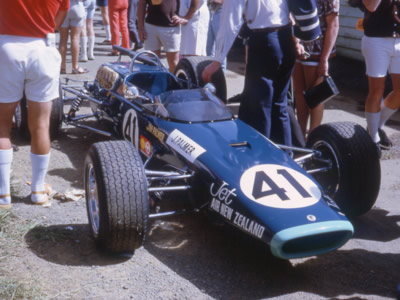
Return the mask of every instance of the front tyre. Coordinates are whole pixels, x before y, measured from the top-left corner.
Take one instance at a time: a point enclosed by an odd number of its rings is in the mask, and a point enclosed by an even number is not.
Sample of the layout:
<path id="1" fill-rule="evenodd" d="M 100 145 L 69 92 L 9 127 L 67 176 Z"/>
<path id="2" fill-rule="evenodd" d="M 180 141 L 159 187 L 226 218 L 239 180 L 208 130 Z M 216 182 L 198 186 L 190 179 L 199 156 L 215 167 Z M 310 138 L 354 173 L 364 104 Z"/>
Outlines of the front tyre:
<path id="1" fill-rule="evenodd" d="M 359 216 L 369 211 L 373 206 L 379 193 L 381 173 L 378 153 L 375 145 L 364 128 L 355 123 L 347 122 L 338 122 L 321 125 L 312 131 L 307 140 L 306 148 L 311 148 L 321 153 L 320 159 L 315 159 L 305 168 L 309 170 L 326 167 L 326 161 L 331 161 L 331 166 L 328 171 L 315 173 L 313 176 L 322 186 L 327 194 L 334 200 L 343 212 L 349 217 Z"/>
<path id="2" fill-rule="evenodd" d="M 107 141 L 93 144 L 89 150 L 85 160 L 84 175 L 84 180 L 86 196 L 86 205 L 91 233 L 97 246 L 102 249 L 114 254 L 131 254 L 144 243 L 147 230 L 149 211 L 149 203 L 146 178 L 143 165 L 139 154 L 128 141 Z"/>

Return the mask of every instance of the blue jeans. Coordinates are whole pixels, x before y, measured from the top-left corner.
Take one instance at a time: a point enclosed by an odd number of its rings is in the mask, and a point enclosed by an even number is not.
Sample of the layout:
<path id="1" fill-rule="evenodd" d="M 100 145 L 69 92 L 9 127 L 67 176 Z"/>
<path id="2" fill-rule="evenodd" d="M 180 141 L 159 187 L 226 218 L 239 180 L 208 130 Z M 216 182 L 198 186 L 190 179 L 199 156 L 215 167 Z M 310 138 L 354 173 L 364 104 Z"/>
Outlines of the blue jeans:
<path id="1" fill-rule="evenodd" d="M 208 56 L 214 57 L 215 53 L 215 42 L 216 40 L 219 27 L 222 10 L 221 6 L 218 10 L 214 11 L 210 10 L 210 14 L 209 27 L 207 40 L 206 51 Z M 225 58 L 221 66 L 225 74 L 226 68 L 226 58 Z"/>

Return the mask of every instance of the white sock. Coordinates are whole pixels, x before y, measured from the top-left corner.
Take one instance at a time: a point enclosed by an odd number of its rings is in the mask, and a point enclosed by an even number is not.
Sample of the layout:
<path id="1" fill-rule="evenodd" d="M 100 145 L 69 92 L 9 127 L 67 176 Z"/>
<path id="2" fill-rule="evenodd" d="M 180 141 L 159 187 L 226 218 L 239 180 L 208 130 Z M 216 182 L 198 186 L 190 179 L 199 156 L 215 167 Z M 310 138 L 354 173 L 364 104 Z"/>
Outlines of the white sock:
<path id="1" fill-rule="evenodd" d="M 0 150 L 0 195 L 6 195 L 10 194 L 10 177 L 11 165 L 13 158 L 13 148 L 6 150 Z M 4 197 L 0 198 L 0 204 L 10 204 L 11 202 L 11 196 L 6 196 L 8 197 Z"/>
<path id="2" fill-rule="evenodd" d="M 86 36 L 81 36 L 80 39 L 80 59 L 84 59 L 87 60 L 87 51 L 88 37 Z"/>
<path id="3" fill-rule="evenodd" d="M 111 38 L 110 25 L 106 25 L 108 26 L 105 26 L 106 36 L 106 40 L 111 40 Z"/>
<path id="4" fill-rule="evenodd" d="M 396 109 L 392 109 L 384 105 L 384 104 L 382 101 L 381 108 L 381 113 L 380 117 L 379 128 L 382 128 L 390 117 L 398 110 Z"/>
<path id="5" fill-rule="evenodd" d="M 95 36 L 88 36 L 88 58 L 92 60 L 95 58 L 94 55 Z"/>
<path id="6" fill-rule="evenodd" d="M 365 116 L 367 121 L 368 131 L 374 143 L 378 143 L 380 140 L 378 132 L 380 118 L 381 112 L 372 113 L 368 112 L 365 112 Z"/>
<path id="7" fill-rule="evenodd" d="M 32 153 L 30 154 L 32 166 L 32 176 L 31 191 L 39 192 L 40 191 L 45 191 L 45 187 L 44 185 L 49 163 L 50 157 L 50 153 L 43 155 L 37 155 Z M 39 194 L 32 194 L 31 197 L 32 202 L 41 202 L 45 199 L 42 199 L 47 195 Z"/>

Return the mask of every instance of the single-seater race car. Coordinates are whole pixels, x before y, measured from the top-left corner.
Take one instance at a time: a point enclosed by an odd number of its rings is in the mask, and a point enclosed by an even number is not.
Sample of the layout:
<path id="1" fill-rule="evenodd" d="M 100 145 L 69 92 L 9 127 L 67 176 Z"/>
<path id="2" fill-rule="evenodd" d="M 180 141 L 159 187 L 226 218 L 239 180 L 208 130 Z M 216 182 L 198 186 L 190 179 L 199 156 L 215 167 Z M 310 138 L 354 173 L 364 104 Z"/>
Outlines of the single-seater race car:
<path id="1" fill-rule="evenodd" d="M 167 71 L 157 56 L 150 52 L 136 52 L 114 46 L 121 54 L 117 62 L 101 64 L 94 80 L 77 84 L 71 80 L 61 86 L 61 96 L 54 104 L 52 132 L 58 134 L 62 123 L 88 129 L 109 136 L 112 140 L 93 144 L 87 154 L 84 170 L 87 210 L 91 233 L 98 246 L 112 253 L 133 253 L 146 239 L 149 220 L 178 214 L 204 211 L 268 245 L 273 255 L 285 259 L 313 256 L 335 250 L 343 245 L 352 237 L 354 229 L 348 218 L 361 215 L 369 211 L 376 201 L 380 184 L 380 165 L 376 147 L 364 129 L 355 123 L 341 122 L 321 125 L 310 134 L 305 148 L 277 145 L 234 116 L 230 110 L 216 95 L 222 98 L 226 97 L 225 80 L 222 73 L 213 78 L 214 85 L 203 85 L 200 75 L 211 59 L 202 57 L 182 58 L 174 75 Z M 164 209 L 162 202 L 167 198 L 184 197 L 185 207 Z M 84 102 L 90 104 L 92 113 L 84 115 L 76 114 Z M 98 119 L 100 126 L 89 126 L 85 119 Z M 68 113 L 63 113 L 63 104 L 71 101 Z M 122 54 L 131 57 L 131 61 L 121 61 Z M 287 152 L 294 152 L 293 159 Z"/>

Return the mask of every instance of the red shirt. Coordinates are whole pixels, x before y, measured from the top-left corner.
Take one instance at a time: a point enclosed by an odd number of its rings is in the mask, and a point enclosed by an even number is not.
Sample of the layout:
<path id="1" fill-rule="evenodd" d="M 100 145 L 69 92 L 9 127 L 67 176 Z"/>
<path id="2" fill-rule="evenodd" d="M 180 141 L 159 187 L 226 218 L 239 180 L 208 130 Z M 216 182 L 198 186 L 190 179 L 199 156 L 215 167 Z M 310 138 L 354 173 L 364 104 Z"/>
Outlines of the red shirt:
<path id="1" fill-rule="evenodd" d="M 42 38 L 46 36 L 47 33 L 53 33 L 55 26 L 55 17 L 58 11 L 61 10 L 68 11 L 70 3 L 70 0 L 0 0 L 0 34 L 30 37 L 38 37 Z"/>

